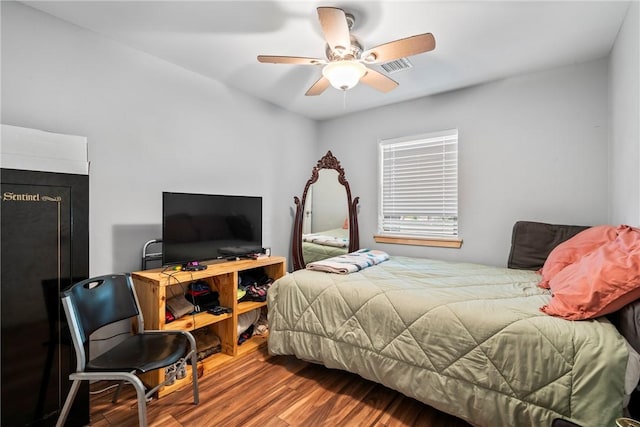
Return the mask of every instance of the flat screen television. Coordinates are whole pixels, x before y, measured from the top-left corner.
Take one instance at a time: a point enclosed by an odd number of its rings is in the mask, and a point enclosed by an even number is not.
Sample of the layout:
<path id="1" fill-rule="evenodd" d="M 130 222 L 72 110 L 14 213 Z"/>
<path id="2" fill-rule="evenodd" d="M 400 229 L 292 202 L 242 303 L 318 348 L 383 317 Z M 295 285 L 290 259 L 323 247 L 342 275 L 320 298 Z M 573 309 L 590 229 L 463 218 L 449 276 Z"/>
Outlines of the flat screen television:
<path id="1" fill-rule="evenodd" d="M 163 265 L 187 264 L 209 260 L 262 252 L 262 198 L 257 196 L 240 196 L 163 192 L 162 261 Z"/>

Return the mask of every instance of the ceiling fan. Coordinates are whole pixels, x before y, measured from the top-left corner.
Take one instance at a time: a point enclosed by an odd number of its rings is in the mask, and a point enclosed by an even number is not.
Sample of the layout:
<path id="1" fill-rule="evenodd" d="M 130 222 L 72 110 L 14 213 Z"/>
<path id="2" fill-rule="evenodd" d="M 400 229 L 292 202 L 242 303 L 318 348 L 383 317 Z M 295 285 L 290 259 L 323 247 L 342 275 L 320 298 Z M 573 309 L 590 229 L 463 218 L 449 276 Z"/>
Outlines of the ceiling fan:
<path id="1" fill-rule="evenodd" d="M 346 13 L 341 8 L 329 7 L 318 7 L 317 12 L 324 36 L 327 43 L 326 50 L 327 59 L 289 56 L 258 55 L 257 60 L 262 63 L 316 65 L 323 65 L 322 75 L 307 91 L 304 95 L 311 96 L 320 95 L 331 85 L 340 90 L 346 91 L 357 85 L 360 81 L 382 92 L 389 92 L 398 86 L 398 82 L 365 65 L 382 63 L 430 51 L 435 48 L 435 37 L 430 33 L 420 34 L 386 43 L 366 50 L 350 31 L 355 21 L 353 15 Z"/>

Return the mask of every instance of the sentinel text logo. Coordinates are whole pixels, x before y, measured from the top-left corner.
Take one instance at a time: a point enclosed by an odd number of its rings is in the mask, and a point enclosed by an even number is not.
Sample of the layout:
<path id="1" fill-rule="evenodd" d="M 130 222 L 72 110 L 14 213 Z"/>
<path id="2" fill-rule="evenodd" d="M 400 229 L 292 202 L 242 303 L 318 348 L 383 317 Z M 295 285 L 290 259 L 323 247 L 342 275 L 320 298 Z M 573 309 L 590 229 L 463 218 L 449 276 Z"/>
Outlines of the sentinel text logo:
<path id="1" fill-rule="evenodd" d="M 59 202 L 63 199 L 59 196 L 53 197 L 44 195 L 42 196 L 38 193 L 34 194 L 22 193 L 4 192 L 3 194 L 2 201 L 11 201 L 30 202 L 51 201 L 55 202 Z"/>

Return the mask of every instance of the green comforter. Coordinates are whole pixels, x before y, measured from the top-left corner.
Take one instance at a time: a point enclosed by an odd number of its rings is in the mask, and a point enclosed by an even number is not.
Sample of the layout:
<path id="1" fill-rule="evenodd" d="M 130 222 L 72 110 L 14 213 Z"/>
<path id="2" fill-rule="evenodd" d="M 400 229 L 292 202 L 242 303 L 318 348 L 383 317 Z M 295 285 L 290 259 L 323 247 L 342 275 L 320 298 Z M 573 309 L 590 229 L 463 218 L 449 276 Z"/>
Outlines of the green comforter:
<path id="1" fill-rule="evenodd" d="M 337 256 L 346 254 L 348 252 L 347 248 L 341 248 L 323 245 L 318 244 L 309 242 L 302 242 L 303 259 L 306 264 L 317 261 L 326 259 Z"/>
<path id="2" fill-rule="evenodd" d="M 339 228 L 316 233 L 309 234 L 304 236 L 311 237 L 315 235 L 330 236 L 339 239 L 344 239 L 346 243 L 346 247 L 337 247 L 323 244 L 313 243 L 310 241 L 303 241 L 302 244 L 303 257 L 305 264 L 345 254 L 348 252 L 348 246 L 349 230 L 347 229 Z"/>
<path id="3" fill-rule="evenodd" d="M 479 426 L 549 426 L 554 418 L 568 419 L 583 426 L 615 426 L 615 418 L 622 415 L 624 376 L 628 355 L 626 344 L 613 325 L 603 319 L 588 321 L 568 321 L 546 315 L 538 310 L 550 298 L 549 292 L 536 286 L 541 276 L 533 272 L 459 263 L 400 257 L 393 257 L 388 261 L 353 274 L 341 275 L 305 270 L 286 275 L 274 283 L 268 293 L 270 353 L 288 355 L 356 373 Z"/>

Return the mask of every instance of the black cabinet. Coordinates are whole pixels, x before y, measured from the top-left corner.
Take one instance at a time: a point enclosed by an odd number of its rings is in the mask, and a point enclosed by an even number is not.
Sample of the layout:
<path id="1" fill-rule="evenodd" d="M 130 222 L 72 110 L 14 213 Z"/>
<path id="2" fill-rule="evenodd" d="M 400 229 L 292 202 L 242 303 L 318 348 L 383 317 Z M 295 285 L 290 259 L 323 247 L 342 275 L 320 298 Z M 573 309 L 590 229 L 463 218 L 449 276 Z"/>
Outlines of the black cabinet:
<path id="1" fill-rule="evenodd" d="M 71 283 L 88 277 L 88 237 L 89 179 L 87 175 L 80 175 L 1 169 L 1 198 L 1 422 L 1 426 L 54 426 L 70 387 L 69 374 L 75 367 L 75 356 L 60 301 L 60 291 Z M 80 426 L 89 424 L 89 395 L 87 382 L 84 381 L 66 425 Z"/>

